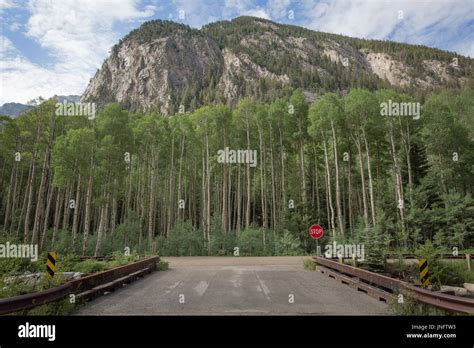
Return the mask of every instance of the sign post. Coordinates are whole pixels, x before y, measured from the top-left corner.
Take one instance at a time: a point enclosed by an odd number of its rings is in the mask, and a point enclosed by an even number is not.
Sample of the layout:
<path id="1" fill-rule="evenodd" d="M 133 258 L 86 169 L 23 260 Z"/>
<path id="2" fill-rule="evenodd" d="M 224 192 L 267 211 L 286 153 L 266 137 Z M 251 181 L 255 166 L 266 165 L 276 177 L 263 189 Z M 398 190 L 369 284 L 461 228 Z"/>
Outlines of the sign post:
<path id="1" fill-rule="evenodd" d="M 318 239 L 319 239 L 323 236 L 324 232 L 321 226 L 317 224 L 313 224 L 309 229 L 309 232 L 311 237 L 316 240 L 316 256 L 320 256 L 318 254 L 319 245 L 318 244 Z"/>

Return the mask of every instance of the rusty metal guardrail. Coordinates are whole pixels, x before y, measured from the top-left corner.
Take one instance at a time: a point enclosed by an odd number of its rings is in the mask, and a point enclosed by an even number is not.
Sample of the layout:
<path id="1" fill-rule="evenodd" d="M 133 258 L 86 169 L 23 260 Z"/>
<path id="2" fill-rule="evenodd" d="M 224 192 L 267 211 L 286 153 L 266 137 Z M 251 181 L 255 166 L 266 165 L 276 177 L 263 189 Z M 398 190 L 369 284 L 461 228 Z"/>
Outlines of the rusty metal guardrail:
<path id="1" fill-rule="evenodd" d="M 98 286 L 108 283 L 138 271 L 146 269 L 154 269 L 156 264 L 161 259 L 157 256 L 151 256 L 130 264 L 117 267 L 94 274 L 88 275 L 68 282 L 62 285 L 41 291 L 7 298 L 0 299 L 0 315 L 16 312 L 29 309 L 52 302 L 59 300 L 73 293 L 86 291 Z"/>
<path id="2" fill-rule="evenodd" d="M 470 314 L 474 314 L 474 299 L 467 298 L 445 294 L 435 292 L 417 287 L 407 283 L 406 282 L 403 286 L 402 292 L 407 295 L 423 303 L 447 310 L 461 313 Z"/>
<path id="3" fill-rule="evenodd" d="M 104 271 L 79 278 L 71 281 L 74 291 L 80 292 L 85 291 L 97 286 L 107 283 L 131 273 L 145 268 L 150 265 L 155 265 L 155 263 L 159 261 L 159 256 L 152 256 L 127 265 L 117 267 Z"/>
<path id="4" fill-rule="evenodd" d="M 321 257 L 313 256 L 313 261 L 318 264 L 346 275 L 358 278 L 376 286 L 395 292 L 399 292 L 411 297 L 420 302 L 443 309 L 456 312 L 470 314 L 474 314 L 474 299 L 438 293 L 420 288 L 403 281 L 372 272 L 356 267 L 344 264 Z"/>
<path id="5" fill-rule="evenodd" d="M 316 261 L 316 263 L 329 268 L 348 275 L 357 277 L 366 281 L 377 285 L 386 289 L 393 290 L 399 290 L 401 285 L 402 281 L 386 276 L 378 274 L 356 267 L 344 264 L 321 257 L 316 257 L 316 256 L 312 258 Z"/>
<path id="6" fill-rule="evenodd" d="M 70 294 L 72 289 L 72 285 L 70 283 L 66 283 L 62 285 L 42 291 L 20 295 L 12 297 L 0 299 L 0 313 L 1 315 L 20 311 L 29 309 L 61 299 Z"/>
<path id="7" fill-rule="evenodd" d="M 462 253 L 455 256 L 456 255 L 445 253 L 439 255 L 441 259 L 445 259 L 462 260 L 466 259 L 466 255 L 470 255 L 468 254 L 464 254 Z M 400 255 L 395 254 L 390 254 L 386 255 L 386 259 L 387 258 L 397 259 L 401 255 L 403 259 L 418 259 L 418 257 L 414 254 L 408 253 L 404 253 Z"/>
<path id="8" fill-rule="evenodd" d="M 115 258 L 112 256 L 80 256 L 76 259 L 78 259 L 78 261 L 92 260 L 105 261 L 112 260 Z"/>

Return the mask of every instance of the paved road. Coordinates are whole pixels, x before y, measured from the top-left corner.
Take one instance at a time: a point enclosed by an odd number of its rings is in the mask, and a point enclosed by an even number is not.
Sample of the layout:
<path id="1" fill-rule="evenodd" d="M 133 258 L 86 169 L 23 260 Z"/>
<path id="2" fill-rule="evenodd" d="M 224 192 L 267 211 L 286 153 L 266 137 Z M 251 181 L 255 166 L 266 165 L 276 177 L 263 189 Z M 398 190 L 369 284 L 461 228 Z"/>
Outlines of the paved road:
<path id="1" fill-rule="evenodd" d="M 388 314 L 387 305 L 319 273 L 303 269 L 303 257 L 164 257 L 170 264 L 169 270 L 151 274 L 116 291 L 93 301 L 79 309 L 77 315 L 121 315 L 184 314 L 188 315 L 209 314 L 343 314 Z M 293 296 L 295 303 L 289 303 Z"/>

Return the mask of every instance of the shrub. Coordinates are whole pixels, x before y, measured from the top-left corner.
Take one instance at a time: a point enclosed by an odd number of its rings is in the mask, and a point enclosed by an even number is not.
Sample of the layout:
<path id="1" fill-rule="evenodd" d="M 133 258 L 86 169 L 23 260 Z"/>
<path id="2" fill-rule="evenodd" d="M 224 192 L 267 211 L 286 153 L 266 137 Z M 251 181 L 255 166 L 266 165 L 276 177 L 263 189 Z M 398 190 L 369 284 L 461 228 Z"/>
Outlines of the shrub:
<path id="1" fill-rule="evenodd" d="M 167 238 L 163 236 L 157 237 L 157 248 L 160 255 L 169 256 L 182 256 L 203 255 L 203 236 L 201 230 L 195 230 L 189 220 L 184 222 L 178 222 L 169 232 Z"/>
<path id="2" fill-rule="evenodd" d="M 409 297 L 404 295 L 403 299 L 403 303 L 398 303 L 398 296 L 395 296 L 394 299 L 389 302 L 389 308 L 392 313 L 396 315 L 414 315 L 419 316 L 434 315 L 438 316 L 443 315 L 453 315 L 453 313 L 434 307 L 421 303 Z"/>
<path id="3" fill-rule="evenodd" d="M 87 259 L 76 264 L 75 271 L 87 274 L 99 272 L 104 270 L 105 268 L 105 263 L 101 261 L 99 261 L 92 259 Z"/>
<path id="4" fill-rule="evenodd" d="M 240 256 L 260 256 L 264 254 L 264 250 L 263 237 L 262 230 L 249 228 L 242 231 L 238 236 L 238 245 L 240 249 Z"/>
<path id="5" fill-rule="evenodd" d="M 69 296 L 67 298 L 47 304 L 43 305 L 33 308 L 25 313 L 28 315 L 38 316 L 41 315 L 67 315 L 72 313 L 75 308 L 75 304 L 70 303 Z"/>
<path id="6" fill-rule="evenodd" d="M 56 267 L 58 272 L 71 272 L 76 271 L 76 265 L 79 261 L 80 262 L 78 257 L 74 254 L 58 254 L 57 262 Z"/>
<path id="7" fill-rule="evenodd" d="M 160 260 L 156 265 L 158 271 L 161 271 L 168 270 L 169 266 L 169 263 L 163 260 Z"/>
<path id="8" fill-rule="evenodd" d="M 469 272 L 465 261 L 442 261 L 440 267 L 441 271 L 438 277 L 441 284 L 444 285 L 462 286 L 463 284 L 467 282 L 471 283 L 474 282 L 474 272 Z"/>
<path id="9" fill-rule="evenodd" d="M 430 240 L 426 240 L 424 244 L 420 245 L 415 251 L 415 255 L 416 255 L 418 259 L 426 259 L 429 270 L 429 276 L 430 282 L 434 289 L 438 289 L 442 283 L 442 275 L 445 267 L 441 260 L 441 255 L 439 249 L 435 247 Z"/>
<path id="10" fill-rule="evenodd" d="M 299 255 L 301 252 L 299 239 L 293 235 L 288 230 L 284 230 L 283 234 L 278 240 L 276 254 L 279 255 Z"/>
<path id="11" fill-rule="evenodd" d="M 0 258 L 0 275 L 15 274 L 21 274 L 27 272 L 35 273 L 37 272 L 41 272 L 45 271 L 46 261 L 41 261 L 42 259 L 40 256 L 37 261 L 31 261 L 30 259 L 22 258 Z M 43 259 L 46 260 L 46 258 Z"/>
<path id="12" fill-rule="evenodd" d="M 311 259 L 304 259 L 303 261 L 304 269 L 309 270 L 310 270 L 314 271 L 316 268 L 316 263 Z"/>
<path id="13" fill-rule="evenodd" d="M 105 267 L 106 269 L 117 267 L 131 263 L 136 261 L 139 260 L 140 256 L 138 253 L 134 252 L 129 255 L 123 255 L 123 254 L 119 252 L 115 252 L 111 255 L 113 256 L 113 260 L 106 262 Z"/>

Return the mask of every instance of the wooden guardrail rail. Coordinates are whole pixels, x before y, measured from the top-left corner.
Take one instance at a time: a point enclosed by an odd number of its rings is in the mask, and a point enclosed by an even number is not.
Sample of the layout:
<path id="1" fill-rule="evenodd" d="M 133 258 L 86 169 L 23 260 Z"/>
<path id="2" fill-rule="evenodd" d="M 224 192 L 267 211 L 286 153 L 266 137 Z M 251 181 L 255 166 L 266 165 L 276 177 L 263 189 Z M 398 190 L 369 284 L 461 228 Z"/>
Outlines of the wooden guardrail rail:
<path id="1" fill-rule="evenodd" d="M 152 256 L 137 261 L 133 263 L 121 266 L 72 280 L 62 285 L 41 291 L 7 298 L 0 299 L 0 315 L 17 312 L 23 310 L 30 309 L 45 304 L 59 300 L 69 295 L 78 293 L 84 300 L 93 297 L 99 293 L 115 287 L 144 274 L 155 270 L 156 264 L 160 258 L 157 256 Z"/>
<path id="2" fill-rule="evenodd" d="M 356 277 L 366 282 L 371 285 L 375 285 L 380 288 L 388 290 L 392 292 L 397 292 L 405 294 L 423 303 L 447 310 L 457 312 L 469 314 L 474 314 L 474 299 L 438 293 L 420 288 L 401 280 L 392 278 L 356 267 L 344 264 L 321 257 L 314 256 L 313 261 L 317 264 L 351 277 Z"/>

